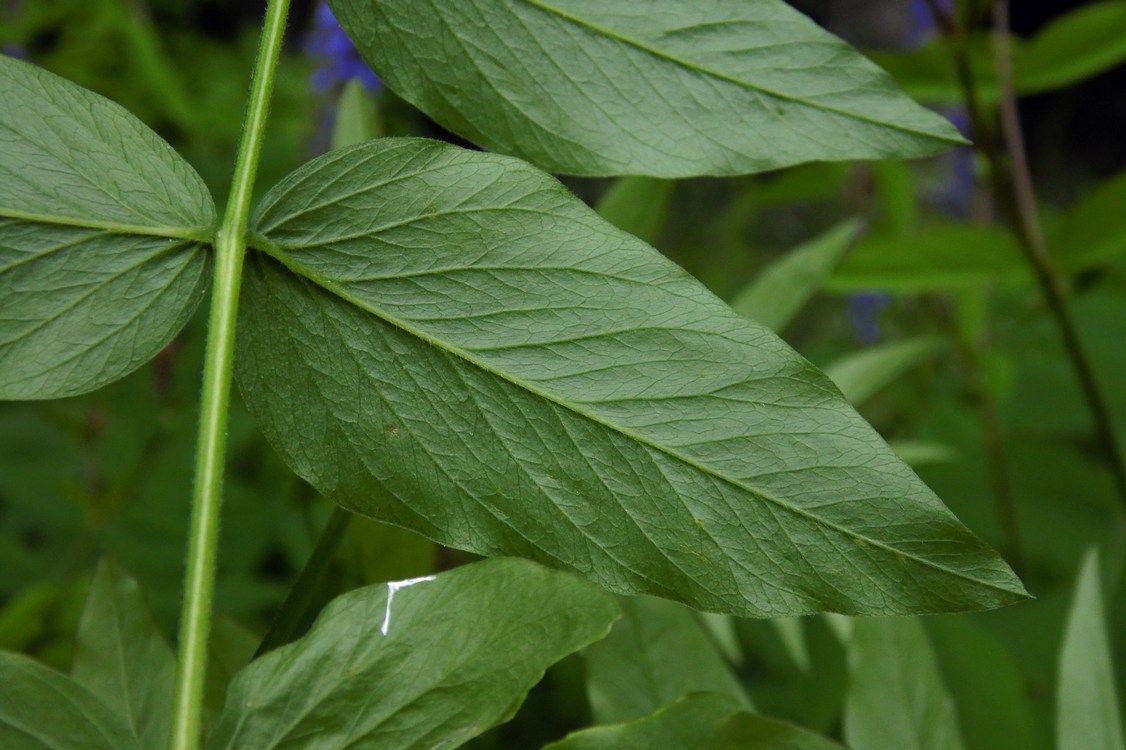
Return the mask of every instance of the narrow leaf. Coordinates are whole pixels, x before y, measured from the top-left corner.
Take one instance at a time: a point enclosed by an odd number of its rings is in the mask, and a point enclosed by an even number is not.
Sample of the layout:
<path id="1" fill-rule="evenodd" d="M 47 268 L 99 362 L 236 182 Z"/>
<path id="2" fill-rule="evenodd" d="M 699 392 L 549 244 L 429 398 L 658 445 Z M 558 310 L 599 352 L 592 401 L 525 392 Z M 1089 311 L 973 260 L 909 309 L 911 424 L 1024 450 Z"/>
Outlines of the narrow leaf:
<path id="1" fill-rule="evenodd" d="M 1017 46 L 1014 56 L 1014 67 L 1017 87 L 1020 93 L 1029 94 L 1046 92 L 1070 86 L 1110 69 L 1126 60 L 1126 3 L 1122 0 L 1106 0 L 1085 4 L 1061 16 L 1045 27 L 1029 43 Z"/>
<path id="2" fill-rule="evenodd" d="M 176 670 L 175 658 L 152 618 L 138 584 L 108 560 L 103 560 L 95 573 L 78 629 L 72 674 L 74 680 L 88 689 L 125 721 L 136 739 L 144 747 L 163 747 L 168 741 Z"/>
<path id="3" fill-rule="evenodd" d="M 955 519 L 818 372 L 768 331 L 743 319 L 656 251 L 605 223 L 555 181 L 516 160 L 419 140 L 384 140 L 327 155 L 299 170 L 268 195 L 255 219 L 255 255 L 248 260 L 240 333 L 239 381 L 267 437 L 298 474 L 345 508 L 417 531 L 447 545 L 487 555 L 515 555 L 577 571 L 619 594 L 651 593 L 728 614 L 771 616 L 817 611 L 910 612 L 990 607 L 1018 600 L 1023 588 L 1000 559 Z"/>
<path id="4" fill-rule="evenodd" d="M 160 138 L 118 105 L 31 65 L 0 55 L 0 399 L 44 399 L 83 393 L 125 375 L 155 355 L 187 321 L 204 291 L 208 258 L 203 249 L 215 222 L 214 206 L 199 176 Z"/>
<path id="5" fill-rule="evenodd" d="M 743 174 L 813 161 L 922 156 L 936 153 L 962 140 L 952 125 L 908 99 L 885 72 L 780 0 L 711 0 L 707 2 L 603 0 L 435 0 L 421 13 L 415 0 L 332 0 L 331 7 L 361 52 L 389 87 L 447 128 L 487 148 L 520 156 L 549 171 L 592 176 L 626 174 L 672 177 Z"/>
<path id="6" fill-rule="evenodd" d="M 849 354 L 835 361 L 826 368 L 825 372 L 851 403 L 859 406 L 914 367 L 935 354 L 945 346 L 941 339 L 929 337 L 918 337 L 876 346 Z"/>
<path id="7" fill-rule="evenodd" d="M 843 257 L 858 235 L 861 225 L 856 220 L 842 224 L 790 252 L 761 272 L 750 285 L 737 295 L 731 304 L 735 311 L 752 319 L 780 334 L 805 305 L 822 286 L 825 280 Z"/>
<path id="8" fill-rule="evenodd" d="M 1099 555 L 1093 550 L 1085 556 L 1077 581 L 1075 594 L 1066 622 L 1060 660 L 1059 681 L 1057 691 L 1058 750 L 1123 750 L 1126 746 L 1120 713 L 1099 573 Z"/>
<path id="9" fill-rule="evenodd" d="M 344 87 L 340 95 L 333 124 L 332 141 L 332 148 L 342 148 L 364 142 L 381 136 L 378 114 L 374 101 L 358 78 L 353 78 Z"/>
<path id="10" fill-rule="evenodd" d="M 1122 210 L 1126 203 L 1126 172 L 1122 172 L 1089 192 L 1063 217 L 1052 234 L 1051 250 L 1057 261 L 1065 269 L 1074 273 L 1107 264 L 1126 254 L 1126 211 Z"/>
<path id="11" fill-rule="evenodd" d="M 209 741 L 208 748 L 355 748 L 455 747 L 512 716 L 527 693 L 551 663 L 603 636 L 619 612 L 612 598 L 582 580 L 519 560 L 495 560 L 470 565 L 433 577 L 361 588 L 337 598 L 326 607 L 306 637 L 261 657 L 242 670 L 230 687 L 226 707 Z"/>
<path id="12" fill-rule="evenodd" d="M 592 645 L 585 651 L 589 702 L 595 719 L 600 723 L 618 723 L 642 718 L 692 692 L 711 692 L 729 696 L 737 707 L 749 709 L 751 704 L 734 674 L 692 611 L 676 603 L 649 597 L 632 597 L 621 600 L 623 616 L 615 625 L 608 637 Z"/>
<path id="13" fill-rule="evenodd" d="M 918 620 L 910 618 L 892 619 L 857 619 L 852 630 L 849 647 L 851 683 L 845 702 L 844 721 L 845 741 L 852 750 L 961 750 L 963 745 L 953 703 L 943 684 L 924 629 Z"/>
<path id="14" fill-rule="evenodd" d="M 703 747 L 712 750 L 843 750 L 841 746 L 807 730 L 779 721 L 743 711 L 738 703 L 725 694 L 695 693 L 651 715 L 637 721 L 606 726 L 598 726 L 573 733 L 562 740 L 547 746 L 543 750 L 650 750 L 657 747 L 663 750 L 698 750 Z"/>
<path id="15" fill-rule="evenodd" d="M 85 688 L 66 676 L 21 655 L 0 651 L 0 746 L 8 750 L 142 750 L 126 723 Z"/>

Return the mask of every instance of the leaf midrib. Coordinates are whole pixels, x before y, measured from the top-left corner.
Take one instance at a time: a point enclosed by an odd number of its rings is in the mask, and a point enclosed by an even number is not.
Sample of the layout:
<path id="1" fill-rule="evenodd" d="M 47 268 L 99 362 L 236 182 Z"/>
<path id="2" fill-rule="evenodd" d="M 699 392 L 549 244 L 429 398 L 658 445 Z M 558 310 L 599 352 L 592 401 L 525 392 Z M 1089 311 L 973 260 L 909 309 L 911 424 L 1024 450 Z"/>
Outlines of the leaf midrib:
<path id="1" fill-rule="evenodd" d="M 929 131 L 907 127 L 898 123 L 880 120 L 836 107 L 826 105 L 803 98 L 778 92 L 767 87 L 737 78 L 722 72 L 710 69 L 650 46 L 638 40 L 603 27 L 590 21 L 565 12 L 540 0 L 522 0 L 527 4 L 549 15 L 553 15 L 586 31 L 617 41 L 653 56 L 665 62 L 680 66 L 699 74 L 712 77 L 777 99 L 847 117 L 881 127 L 952 144 L 960 144 L 961 140 Z"/>
<path id="2" fill-rule="evenodd" d="M 41 214 L 0 207 L 0 219 L 8 219 L 30 223 L 46 224 L 74 228 L 83 228 L 102 231 L 113 234 L 148 236 L 162 238 L 188 240 L 210 245 L 214 240 L 214 228 L 207 226 L 151 226 L 137 225 L 83 218 L 76 218 L 51 214 Z"/>
<path id="3" fill-rule="evenodd" d="M 616 424 L 588 411 L 581 406 L 553 395 L 509 373 L 499 369 L 472 353 L 438 338 L 399 318 L 360 299 L 338 284 L 293 258 L 281 247 L 253 230 L 248 238 L 248 246 L 267 255 L 295 274 L 308 280 L 344 301 L 417 338 L 474 366 L 483 371 L 637 443 L 682 463 L 702 473 L 750 494 L 787 512 L 844 535 L 950 576 L 970 582 L 977 586 L 1002 592 L 1008 596 L 1020 596 L 1021 592 L 990 582 L 985 581 L 902 550 L 826 520 L 812 513 L 721 473 L 668 447 L 660 444 L 621 425 Z"/>

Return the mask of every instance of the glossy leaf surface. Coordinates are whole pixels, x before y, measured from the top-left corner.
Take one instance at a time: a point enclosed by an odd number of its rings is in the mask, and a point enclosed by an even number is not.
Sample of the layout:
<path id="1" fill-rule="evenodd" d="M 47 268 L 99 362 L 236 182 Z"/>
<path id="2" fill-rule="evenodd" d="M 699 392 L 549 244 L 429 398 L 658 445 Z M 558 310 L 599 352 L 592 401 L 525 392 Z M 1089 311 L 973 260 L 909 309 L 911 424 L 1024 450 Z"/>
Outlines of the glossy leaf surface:
<path id="1" fill-rule="evenodd" d="M 200 178 L 164 141 L 118 105 L 29 64 L 0 55 L 0 399 L 39 399 L 82 394 L 124 375 L 154 356 L 186 322 L 204 292 L 208 260 L 204 247 L 215 221 L 214 206 Z"/>
<path id="2" fill-rule="evenodd" d="M 433 577 L 359 588 L 332 601 L 305 637 L 255 660 L 237 676 L 228 691 L 227 705 L 209 741 L 208 748 L 300 748 L 311 750 L 362 747 L 372 750 L 424 747 L 453 748 L 510 717 L 549 665 L 604 635 L 619 613 L 613 598 L 580 579 L 519 560 L 495 560 L 470 565 Z"/>
<path id="3" fill-rule="evenodd" d="M 163 747 L 169 736 L 176 669 L 175 658 L 152 618 L 138 585 L 111 562 L 103 559 L 95 574 L 79 626 L 72 673 L 74 680 L 88 689 L 119 716 L 124 718 L 138 743 L 145 747 Z"/>
<path id="4" fill-rule="evenodd" d="M 117 716 L 86 689 L 68 677 L 21 655 L 0 651 L 0 746 L 8 750 L 142 750 L 124 719 Z"/>
<path id="5" fill-rule="evenodd" d="M 608 724 L 631 721 L 648 715 L 692 692 L 711 692 L 728 696 L 740 707 L 749 709 L 751 705 L 738 680 L 697 617 L 692 611 L 676 603 L 650 597 L 631 597 L 620 600 L 624 616 L 614 625 L 609 636 L 586 649 L 588 698 L 595 721 Z"/>
<path id="6" fill-rule="evenodd" d="M 709 0 L 705 2 L 609 0 L 438 0 L 421 13 L 415 0 L 334 0 L 331 4 L 344 28 L 387 85 L 445 127 L 489 149 L 520 156 L 549 171 L 583 175 L 636 174 L 663 177 L 752 173 L 809 161 L 918 156 L 936 153 L 961 140 L 953 126 L 908 99 L 881 69 L 780 0 Z"/>
<path id="7" fill-rule="evenodd" d="M 239 380 L 267 437 L 299 475 L 346 508 L 413 529 L 445 544 L 487 555 L 516 555 L 579 572 L 615 592 L 659 594 L 705 609 L 745 615 L 794 614 L 826 609 L 850 612 L 916 612 L 998 606 L 1021 598 L 1023 589 L 997 555 L 965 529 L 848 405 L 826 378 L 765 329 L 745 320 L 651 248 L 608 225 L 549 177 L 518 161 L 420 140 L 386 140 L 327 155 L 302 168 L 272 191 L 256 216 L 254 244 L 263 250 L 248 260 L 240 333 Z"/>

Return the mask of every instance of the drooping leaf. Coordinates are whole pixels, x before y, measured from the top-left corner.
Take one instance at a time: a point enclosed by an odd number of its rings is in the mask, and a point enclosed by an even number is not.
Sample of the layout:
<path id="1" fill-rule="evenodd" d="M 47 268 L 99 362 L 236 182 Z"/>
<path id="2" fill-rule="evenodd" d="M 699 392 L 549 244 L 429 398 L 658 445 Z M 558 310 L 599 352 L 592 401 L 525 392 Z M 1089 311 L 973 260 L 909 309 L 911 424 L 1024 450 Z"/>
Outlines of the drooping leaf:
<path id="1" fill-rule="evenodd" d="M 85 688 L 63 674 L 21 655 L 0 651 L 0 746 L 8 750 L 142 750 L 124 719 L 116 715 Z"/>
<path id="2" fill-rule="evenodd" d="M 615 226 L 651 244 L 656 240 L 665 222 L 666 212 L 675 185 L 672 181 L 643 177 L 622 177 L 602 197 L 597 206 L 598 214 Z"/>
<path id="3" fill-rule="evenodd" d="M 306 637 L 255 660 L 236 677 L 228 692 L 227 704 L 207 746 L 212 749 L 300 747 L 321 750 L 353 748 L 455 747 L 512 716 L 525 695 L 551 663 L 603 636 L 619 612 L 613 598 L 583 580 L 520 560 L 494 560 L 470 565 L 432 577 L 360 588 L 337 598 L 324 610 Z"/>
<path id="4" fill-rule="evenodd" d="M 780 334 L 815 293 L 820 290 L 825 280 L 845 254 L 859 233 L 861 226 L 858 221 L 848 221 L 791 251 L 762 271 L 753 282 L 736 296 L 730 305 L 736 311 Z"/>
<path id="5" fill-rule="evenodd" d="M 74 680 L 88 689 L 125 721 L 136 740 L 143 747 L 164 747 L 169 737 L 176 670 L 175 657 L 153 620 L 138 584 L 107 559 L 99 564 L 92 582 L 78 631 L 72 674 Z"/>
<path id="6" fill-rule="evenodd" d="M 857 291 L 880 290 L 896 292 L 944 291 L 972 288 L 993 281 L 1024 277 L 1027 271 L 1015 237 L 1002 229 L 988 226 L 939 224 L 909 235 L 897 236 L 870 236 L 859 243 L 830 276 L 826 284 L 827 288 L 838 291 Z"/>
<path id="7" fill-rule="evenodd" d="M 707 692 L 727 695 L 739 708 L 750 709 L 751 704 L 736 677 L 693 612 L 679 604 L 650 597 L 631 597 L 620 600 L 623 615 L 606 638 L 592 645 L 585 651 L 588 695 L 593 716 L 598 723 L 610 724 L 632 721 L 650 714 L 690 693 Z"/>
<path id="8" fill-rule="evenodd" d="M 665 177 L 744 174 L 813 161 L 908 157 L 934 154 L 962 140 L 950 124 L 906 98 L 881 69 L 780 0 L 711 0 L 707 2 L 604 0 L 436 0 L 421 13 L 413 0 L 333 0 L 330 5 L 358 48 L 388 86 L 445 127 L 489 149 L 520 156 L 549 171 L 592 176 L 631 174 Z"/>
<path id="9" fill-rule="evenodd" d="M 516 160 L 421 140 L 383 140 L 316 159 L 271 191 L 254 219 L 255 254 L 248 261 L 240 331 L 239 381 L 264 433 L 293 469 L 331 499 L 354 511 L 415 530 L 441 543 L 487 555 L 517 555 L 581 573 L 615 592 L 656 594 L 701 608 L 743 615 L 787 615 L 819 610 L 888 613 L 991 607 L 1020 599 L 1023 589 L 1002 561 L 953 517 L 819 373 L 768 331 L 741 318 L 655 250 L 603 222 L 555 181 Z"/>
<path id="10" fill-rule="evenodd" d="M 963 745 L 953 702 L 944 686 L 922 624 L 914 618 L 857 619 L 850 635 L 849 654 L 851 681 L 845 704 L 844 737 L 851 750 L 962 750 Z"/>
<path id="11" fill-rule="evenodd" d="M 1105 609 L 1100 581 L 1098 552 L 1093 550 L 1085 556 L 1078 578 L 1071 608 L 1068 615 L 1060 657 L 1059 678 L 1057 689 L 1057 724 L 1058 750 L 1122 750 L 1126 747 L 1107 629 Z"/>
<path id="12" fill-rule="evenodd" d="M 573 733 L 562 740 L 547 746 L 543 750 L 649 750 L 654 747 L 666 750 L 698 750 L 703 747 L 712 750 L 842 750 L 841 746 L 805 729 L 744 711 L 739 702 L 724 694 L 694 693 L 644 718 L 630 722 L 589 728 Z"/>
<path id="13" fill-rule="evenodd" d="M 208 258 L 203 249 L 215 220 L 213 203 L 200 178 L 164 141 L 116 104 L 31 65 L 0 55 L 0 399 L 39 399 L 73 395 L 92 390 L 135 369 L 156 354 L 186 322 L 204 291 Z"/>
<path id="14" fill-rule="evenodd" d="M 882 344 L 849 354 L 831 363 L 824 371 L 837 386 L 853 405 L 860 405 L 900 377 L 909 370 L 940 351 L 944 345 L 943 340 L 933 337 L 918 337 Z"/>

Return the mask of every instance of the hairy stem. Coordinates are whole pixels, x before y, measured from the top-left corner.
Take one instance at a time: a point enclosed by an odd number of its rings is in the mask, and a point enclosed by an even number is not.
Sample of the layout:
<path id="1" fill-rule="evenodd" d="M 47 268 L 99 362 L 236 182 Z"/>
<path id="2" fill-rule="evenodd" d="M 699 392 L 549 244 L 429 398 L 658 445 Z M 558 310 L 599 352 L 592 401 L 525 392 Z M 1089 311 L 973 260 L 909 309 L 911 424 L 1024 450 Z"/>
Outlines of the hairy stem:
<path id="1" fill-rule="evenodd" d="M 1068 296 L 1067 282 L 1056 268 L 1049 252 L 1039 217 L 1035 192 L 1028 164 L 1015 93 L 1009 27 L 1009 8 L 1007 0 L 1000 0 L 993 5 L 996 65 L 999 91 L 1002 139 L 1008 154 L 1012 209 L 1026 259 L 1033 268 L 1049 308 L 1053 316 L 1094 421 L 1097 434 L 1115 478 L 1122 498 L 1126 501 L 1126 466 L 1110 408 L 1091 359 L 1081 339 Z"/>
<path id="2" fill-rule="evenodd" d="M 308 619 L 322 594 L 320 585 L 351 519 L 351 513 L 334 504 L 332 512 L 318 539 L 314 549 L 255 653 L 255 658 L 292 641 L 304 622 Z"/>
<path id="3" fill-rule="evenodd" d="M 179 658 L 170 749 L 175 750 L 194 750 L 200 746 L 204 681 L 211 621 L 225 457 L 225 448 L 238 301 L 253 188 L 288 8 L 290 0 L 270 0 L 262 35 L 228 205 L 215 242 L 215 264 L 203 385 L 183 607 L 179 636 Z"/>

